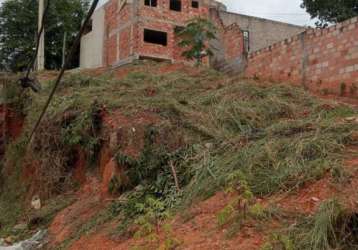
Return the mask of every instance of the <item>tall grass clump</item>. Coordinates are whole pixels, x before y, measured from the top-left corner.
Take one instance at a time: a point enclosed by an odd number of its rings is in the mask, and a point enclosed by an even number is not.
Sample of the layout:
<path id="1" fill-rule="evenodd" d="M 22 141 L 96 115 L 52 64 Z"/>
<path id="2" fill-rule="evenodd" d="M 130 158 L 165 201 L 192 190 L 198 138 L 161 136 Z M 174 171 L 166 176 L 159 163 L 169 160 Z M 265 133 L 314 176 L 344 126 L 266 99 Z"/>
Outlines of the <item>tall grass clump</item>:
<path id="1" fill-rule="evenodd" d="M 215 147 L 192 167 L 194 179 L 188 190 L 188 197 L 197 196 L 200 191 L 203 197 L 218 190 L 226 185 L 228 175 L 233 172 L 239 170 L 243 173 L 253 193 L 260 196 L 268 195 L 280 191 L 290 191 L 298 188 L 304 184 L 321 178 L 334 169 L 341 167 L 343 152 L 346 145 L 353 144 L 352 133 L 358 129 L 357 124 L 344 122 L 344 118 L 358 113 L 353 108 L 342 105 L 328 106 L 302 90 L 288 86 L 268 86 L 264 87 L 240 82 L 229 87 L 231 88 L 221 88 L 215 97 L 216 101 L 205 105 L 207 113 L 202 114 L 195 126 L 201 126 L 213 136 Z"/>
<path id="2" fill-rule="evenodd" d="M 115 154 L 118 165 L 123 167 L 124 180 L 112 180 L 109 189 L 116 195 L 121 195 L 123 199 L 114 201 L 109 210 L 110 217 L 128 218 L 125 224 L 129 224 L 147 213 L 153 213 L 153 207 L 160 207 L 153 217 L 160 218 L 169 210 L 189 205 L 194 201 L 207 198 L 221 190 L 239 190 L 243 185 L 248 193 L 260 197 L 294 190 L 309 182 L 319 179 L 341 168 L 344 149 L 347 145 L 356 143 L 352 138 L 353 132 L 358 129 L 358 124 L 346 122 L 344 118 L 357 115 L 358 111 L 348 106 L 323 102 L 301 89 L 286 85 L 263 86 L 253 82 L 224 76 L 211 70 L 198 70 L 194 73 L 178 72 L 159 74 L 149 66 L 139 64 L 128 66 L 132 69 L 126 77 L 117 80 L 111 72 L 95 77 L 84 74 L 68 74 L 60 86 L 34 139 L 30 151 L 34 158 L 39 159 L 40 185 L 49 195 L 61 193 L 71 180 L 71 172 L 74 165 L 76 150 L 82 150 L 95 167 L 102 140 L 106 138 L 100 114 L 109 115 L 113 112 L 119 112 L 130 119 L 138 115 L 150 113 L 158 120 L 148 128 L 143 149 L 137 158 L 126 154 L 124 149 L 117 145 Z M 26 117 L 23 138 L 31 130 L 47 98 L 53 82 L 45 83 L 41 94 L 30 94 L 30 104 L 23 106 Z M 324 236 L 319 236 L 316 244 L 319 248 L 327 243 Z M 169 141 L 179 145 L 167 147 Z M 176 169 L 177 181 L 173 173 L 172 166 Z"/>
<path id="3" fill-rule="evenodd" d="M 334 249 L 357 249 L 358 245 L 358 239 L 357 235 L 358 225 L 358 219 L 357 214 L 346 211 L 336 199 L 332 199 L 326 201 L 321 204 L 318 210 L 314 215 L 303 220 L 302 222 L 290 229 L 289 234 L 295 246 L 295 249 L 321 250 Z"/>

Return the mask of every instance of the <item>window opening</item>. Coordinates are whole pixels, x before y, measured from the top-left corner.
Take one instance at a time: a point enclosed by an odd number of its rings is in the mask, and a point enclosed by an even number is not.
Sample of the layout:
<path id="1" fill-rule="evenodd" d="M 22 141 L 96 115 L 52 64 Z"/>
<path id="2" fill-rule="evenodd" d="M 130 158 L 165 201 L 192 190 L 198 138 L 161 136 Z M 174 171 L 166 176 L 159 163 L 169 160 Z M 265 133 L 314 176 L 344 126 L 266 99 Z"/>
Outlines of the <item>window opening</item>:
<path id="1" fill-rule="evenodd" d="M 192 8 L 199 8 L 199 2 L 197 1 L 192 1 Z"/>
<path id="2" fill-rule="evenodd" d="M 144 42 L 156 44 L 163 45 L 163 46 L 167 46 L 167 33 L 165 32 L 153 30 L 148 29 L 144 29 Z"/>
<path id="3" fill-rule="evenodd" d="M 177 11 L 179 11 L 180 12 L 182 8 L 181 1 L 182 0 L 170 0 L 170 10 Z"/>
<path id="4" fill-rule="evenodd" d="M 145 0 L 145 5 L 148 6 L 153 7 L 157 7 L 157 0 Z"/>
<path id="5" fill-rule="evenodd" d="M 249 52 L 250 50 L 250 35 L 249 31 L 243 31 L 244 45 L 245 52 Z"/>

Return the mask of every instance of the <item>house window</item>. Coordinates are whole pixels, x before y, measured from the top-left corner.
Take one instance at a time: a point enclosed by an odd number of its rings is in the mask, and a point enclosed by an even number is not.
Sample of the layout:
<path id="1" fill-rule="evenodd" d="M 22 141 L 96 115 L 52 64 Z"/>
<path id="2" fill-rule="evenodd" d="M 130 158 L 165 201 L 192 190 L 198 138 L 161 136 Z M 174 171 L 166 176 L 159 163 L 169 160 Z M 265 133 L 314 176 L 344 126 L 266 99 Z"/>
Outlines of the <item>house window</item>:
<path id="1" fill-rule="evenodd" d="M 192 1 L 192 8 L 199 8 L 199 2 L 197 1 Z"/>
<path id="2" fill-rule="evenodd" d="M 165 32 L 152 30 L 148 29 L 144 29 L 144 42 L 156 44 L 160 45 L 167 46 L 167 33 Z"/>
<path id="3" fill-rule="evenodd" d="M 244 46 L 245 52 L 249 52 L 250 50 L 250 35 L 249 31 L 243 31 Z"/>
<path id="4" fill-rule="evenodd" d="M 148 6 L 153 7 L 157 7 L 157 0 L 145 0 L 145 5 Z"/>
<path id="5" fill-rule="evenodd" d="M 179 11 L 180 12 L 182 7 L 181 4 L 181 0 L 170 0 L 170 10 L 177 11 Z"/>

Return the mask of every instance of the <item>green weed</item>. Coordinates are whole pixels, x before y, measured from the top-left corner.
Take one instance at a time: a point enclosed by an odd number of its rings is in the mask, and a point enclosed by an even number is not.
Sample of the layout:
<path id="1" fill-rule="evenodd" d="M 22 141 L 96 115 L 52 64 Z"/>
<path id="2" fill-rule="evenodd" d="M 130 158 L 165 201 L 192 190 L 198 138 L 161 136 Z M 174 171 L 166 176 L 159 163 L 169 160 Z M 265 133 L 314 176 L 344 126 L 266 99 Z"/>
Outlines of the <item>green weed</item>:
<path id="1" fill-rule="evenodd" d="M 310 249 L 315 250 L 338 249 L 356 249 L 358 245 L 358 239 L 356 235 L 357 225 L 357 219 L 356 214 L 350 214 L 345 211 L 337 200 L 333 199 L 332 200 L 328 200 L 322 203 L 318 211 L 311 217 L 305 220 L 300 224 L 292 229 L 290 232 L 290 236 L 295 245 L 295 249 Z"/>
<path id="2" fill-rule="evenodd" d="M 31 154 L 40 161 L 40 171 L 50 185 L 41 187 L 49 197 L 71 186 L 70 174 L 74 151 L 78 146 L 82 149 L 91 163 L 95 165 L 101 144 L 101 123 L 98 112 L 120 111 L 129 118 L 134 114 L 150 112 L 158 116 L 158 122 L 146 129 L 144 149 L 136 159 L 124 154 L 119 147 L 116 159 L 119 166 L 123 167 L 128 183 L 117 180 L 111 182 L 109 189 L 121 195 L 121 199 L 112 203 L 103 214 L 79 231 L 85 232 L 108 220 L 122 218 L 121 227 L 117 231 L 122 234 L 139 218 L 147 215 L 152 206 L 151 199 L 161 204 L 164 213 L 209 197 L 219 191 L 238 192 L 239 199 L 246 201 L 248 215 L 254 218 L 270 217 L 269 213 L 253 202 L 255 197 L 268 195 L 283 191 L 292 191 L 331 172 L 339 182 L 344 180 L 341 169 L 344 147 L 353 143 L 350 135 L 358 128 L 356 124 L 343 122 L 345 117 L 358 115 L 357 111 L 349 106 L 326 103 L 317 99 L 301 89 L 286 85 L 260 86 L 256 83 L 227 77 L 210 70 L 202 70 L 194 76 L 181 72 L 164 74 L 148 73 L 151 65 L 139 63 L 131 66 L 131 74 L 118 81 L 110 73 L 95 78 L 83 74 L 68 74 L 53 100 L 31 147 Z M 23 138 L 31 130 L 47 98 L 52 83 L 50 82 L 39 95 L 29 94 L 28 103 L 21 108 L 26 116 Z M 218 225 L 224 225 L 231 220 L 232 211 L 240 223 L 233 223 L 232 236 L 241 228 L 241 211 L 235 207 L 218 214 Z M 24 151 L 11 149 L 6 157 L 20 158 Z M 180 190 L 177 190 L 170 164 L 175 164 Z M 324 246 L 326 240 L 323 232 L 318 238 L 316 246 Z M 177 137 L 181 137 L 176 146 L 170 144 Z M 286 247 L 291 245 L 284 239 L 280 239 Z M 317 236 L 322 229 L 318 228 L 313 233 Z M 13 186 L 22 187 L 17 179 Z M 16 218 L 20 211 L 15 207 Z M 20 160 L 17 168 L 22 168 Z M 14 222 L 4 221 L 6 225 Z M 149 96 L 148 89 L 153 90 Z"/>

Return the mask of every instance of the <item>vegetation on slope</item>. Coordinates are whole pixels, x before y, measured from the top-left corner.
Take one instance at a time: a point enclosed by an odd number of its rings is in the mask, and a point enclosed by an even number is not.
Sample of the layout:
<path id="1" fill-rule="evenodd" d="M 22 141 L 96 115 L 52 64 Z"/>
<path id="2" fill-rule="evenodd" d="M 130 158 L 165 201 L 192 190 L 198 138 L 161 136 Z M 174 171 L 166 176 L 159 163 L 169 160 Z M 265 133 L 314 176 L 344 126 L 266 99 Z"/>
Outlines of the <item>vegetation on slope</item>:
<path id="1" fill-rule="evenodd" d="M 148 73 L 151 66 L 139 64 L 130 66 L 132 71 L 125 78 L 118 80 L 110 73 L 95 77 L 78 74 L 69 74 L 52 103 L 45 120 L 31 145 L 31 158 L 39 161 L 40 182 L 48 197 L 52 197 L 75 185 L 65 176 L 71 168 L 73 151 L 79 145 L 86 151 L 92 165 L 96 163 L 96 157 L 101 144 L 98 120 L 98 113 L 105 108 L 107 112 L 120 111 L 129 117 L 140 112 L 150 112 L 160 116 L 161 121 L 147 128 L 144 148 L 140 156 L 135 158 L 118 149 L 116 158 L 120 166 L 126 166 L 126 175 L 130 181 L 124 185 L 122 180 L 112 180 L 108 188 L 112 192 L 121 195 L 120 199 L 113 201 L 111 205 L 82 227 L 64 246 L 99 224 L 115 219 L 121 221 L 117 233 L 129 237 L 137 235 L 155 238 L 155 228 L 178 209 L 189 206 L 194 202 L 207 198 L 219 191 L 233 192 L 238 198 L 218 216 L 218 225 L 233 224 L 237 218 L 246 217 L 236 208 L 244 203 L 244 209 L 253 217 L 266 215 L 266 211 L 257 204 L 256 199 L 280 192 L 289 192 L 297 189 L 306 183 L 315 181 L 328 174 L 341 181 L 345 171 L 341 167 L 344 148 L 354 143 L 352 136 L 358 124 L 345 122 L 344 118 L 357 115 L 357 111 L 348 106 L 324 103 L 301 89 L 285 85 L 260 85 L 254 82 L 228 77 L 212 70 L 201 70 L 197 72 L 176 72 L 160 74 Z M 19 156 L 23 155 L 22 142 L 33 125 L 45 101 L 51 86 L 51 81 L 41 95 L 31 95 L 31 104 L 25 107 L 26 120 L 23 136 L 10 146 L 6 157 L 9 162 L 14 154 L 21 170 L 25 163 Z M 183 140 L 175 149 L 157 141 L 164 128 Z M 309 240 L 311 249 L 323 249 L 332 243 L 319 236 L 318 242 Z M 287 234 L 289 244 L 295 249 L 302 249 L 299 241 Z M 0 207 L 5 207 L 9 199 L 2 193 Z M 179 191 L 171 169 L 175 165 Z M 10 223 L 0 214 L 0 222 L 13 224 L 15 216 Z M 169 238 L 167 244 L 181 244 L 175 239 Z M 314 233 L 321 229 L 309 227 L 306 232 Z"/>

